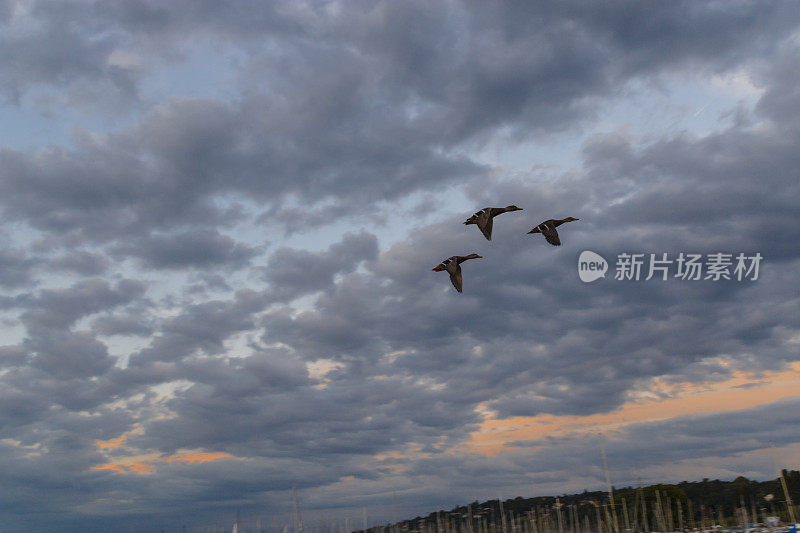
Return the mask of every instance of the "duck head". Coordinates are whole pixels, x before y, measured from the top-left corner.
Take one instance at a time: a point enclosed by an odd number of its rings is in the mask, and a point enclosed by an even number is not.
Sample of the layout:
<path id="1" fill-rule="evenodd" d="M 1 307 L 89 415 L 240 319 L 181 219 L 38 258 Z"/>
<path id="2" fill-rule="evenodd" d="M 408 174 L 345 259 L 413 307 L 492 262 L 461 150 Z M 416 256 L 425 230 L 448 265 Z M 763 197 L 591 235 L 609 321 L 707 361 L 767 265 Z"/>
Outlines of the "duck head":
<path id="1" fill-rule="evenodd" d="M 506 211 L 512 211 L 523 210 L 523 209 L 515 205 L 510 205 L 506 207 Z"/>
<path id="2" fill-rule="evenodd" d="M 580 219 L 572 217 L 568 217 L 563 220 L 565 222 L 577 221 Z"/>
<path id="3" fill-rule="evenodd" d="M 431 270 L 435 271 L 440 271 L 447 270 L 447 268 L 451 262 L 452 258 L 449 258 L 444 260 Z"/>

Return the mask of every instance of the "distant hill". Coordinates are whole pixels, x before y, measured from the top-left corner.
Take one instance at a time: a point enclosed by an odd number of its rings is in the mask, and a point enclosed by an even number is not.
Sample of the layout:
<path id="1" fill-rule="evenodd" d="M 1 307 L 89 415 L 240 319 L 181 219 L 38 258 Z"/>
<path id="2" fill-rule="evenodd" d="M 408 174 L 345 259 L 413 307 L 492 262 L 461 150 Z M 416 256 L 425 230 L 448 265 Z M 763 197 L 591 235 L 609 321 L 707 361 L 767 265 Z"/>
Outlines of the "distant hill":
<path id="1" fill-rule="evenodd" d="M 739 528 L 744 523 L 764 522 L 766 516 L 777 516 L 784 522 L 788 522 L 790 517 L 779 478 L 761 482 L 739 477 L 731 481 L 711 480 L 652 485 L 639 488 L 632 487 L 614 488 L 614 506 L 610 505 L 609 494 L 604 491 L 526 498 L 519 497 L 503 501 L 495 500 L 472 503 L 389 525 L 369 528 L 369 533 L 389 531 L 460 533 L 591 533 L 600 532 L 617 533 L 649 531 L 673 531 L 685 528 L 710 528 L 714 525 Z M 800 500 L 800 472 L 783 470 L 791 500 L 796 503 Z M 794 505 L 795 515 L 800 519 L 800 510 Z"/>

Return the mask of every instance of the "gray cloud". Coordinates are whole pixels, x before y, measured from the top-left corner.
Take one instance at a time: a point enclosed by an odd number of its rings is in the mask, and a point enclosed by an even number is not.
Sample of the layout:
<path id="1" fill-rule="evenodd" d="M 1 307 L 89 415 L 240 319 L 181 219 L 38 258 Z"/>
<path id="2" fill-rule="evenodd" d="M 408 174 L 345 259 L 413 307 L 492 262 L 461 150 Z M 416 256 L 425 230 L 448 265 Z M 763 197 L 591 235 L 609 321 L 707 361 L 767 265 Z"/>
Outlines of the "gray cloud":
<path id="1" fill-rule="evenodd" d="M 201 267 L 216 267 L 226 265 L 241 268 L 247 266 L 251 258 L 257 253 L 256 248 L 246 245 L 216 231 L 198 230 L 169 235 L 151 235 L 136 241 L 122 243 L 116 247 L 113 253 L 119 256 L 136 256 L 148 267 L 158 269 L 180 269 L 194 266 Z"/>
<path id="2" fill-rule="evenodd" d="M 149 346 L 131 356 L 130 364 L 135 367 L 147 366 L 157 362 L 175 362 L 192 355 L 197 351 L 210 355 L 216 355 L 223 352 L 225 340 L 235 333 L 255 328 L 254 315 L 264 309 L 268 299 L 262 294 L 252 291 L 239 291 L 231 301 L 211 300 L 199 304 L 186 306 L 181 314 L 163 321 L 158 335 L 154 336 Z M 149 377 L 158 382 L 162 379 L 157 374 Z M 123 371 L 122 376 L 128 375 Z"/>
<path id="3" fill-rule="evenodd" d="M 32 269 L 35 264 L 34 260 L 26 255 L 22 250 L 10 247 L 6 247 L 0 250 L 0 286 L 6 288 L 10 288 L 22 286 L 29 284 L 32 280 Z"/>
<path id="4" fill-rule="evenodd" d="M 18 366 L 23 364 L 27 358 L 27 352 L 19 346 L 2 346 L 0 349 L 0 366 Z"/>
<path id="5" fill-rule="evenodd" d="M 200 524 L 235 508 L 279 510 L 290 507 L 287 490 L 294 480 L 314 507 L 360 505 L 378 506 L 393 489 L 410 512 L 513 491 L 564 491 L 603 485 L 596 444 L 579 435 L 543 438 L 490 458 L 458 448 L 481 423 L 480 407 L 507 417 L 543 414 L 588 415 L 613 411 L 651 380 L 703 382 L 727 380 L 733 371 L 778 371 L 795 358 L 798 213 L 796 47 L 792 40 L 800 15 L 794 3 L 610 3 L 588 8 L 582 3 L 490 5 L 481 3 L 264 3 L 44 2 L 21 7 L 0 1 L 1 46 L 0 92 L 20 110 L 47 104 L 58 117 L 79 111 L 126 125 L 112 132 L 76 131 L 71 145 L 29 150 L 0 147 L 0 216 L 14 240 L 0 254 L 0 305 L 12 330 L 0 350 L 0 470 L 15 486 L 0 488 L 3 529 L 109 530 L 136 523 L 143 529 L 187 515 Z M 779 445 L 791 443 L 798 420 L 782 417 L 796 402 L 629 426 L 611 437 L 607 449 L 617 480 L 634 480 L 636 468 L 662 469 L 664 462 L 706 461 L 710 468 L 739 459 L 757 472 L 767 472 L 750 457 L 767 435 Z M 596 131 L 595 114 L 634 83 L 655 87 L 666 78 L 743 71 L 764 93 L 752 110 L 744 103 L 731 110 L 731 125 L 702 136 L 654 131 L 647 143 L 619 131 Z M 758 282 L 579 282 L 576 256 L 586 248 L 612 259 L 618 252 L 760 252 L 765 258 Z M 513 175 L 474 156 L 487 141 L 516 145 L 583 129 L 593 132 L 569 174 Z M 141 96 L 206 42 L 215 44 L 206 76 L 218 82 L 214 61 L 230 51 L 234 97 L 175 89 L 152 103 Z M 475 206 L 517 204 L 526 210 L 498 221 L 492 243 L 461 223 L 465 216 L 436 213 L 446 190 L 464 194 Z M 93 469 L 118 456 L 186 451 L 230 452 L 232 458 L 201 464 L 159 461 L 147 477 Z M 485 257 L 464 265 L 464 294 L 454 293 L 446 276 L 429 271 L 443 258 L 474 251 Z M 580 217 L 560 229 L 564 245 L 555 249 L 527 231 L 542 219 Z M 382 250 L 369 223 L 381 217 L 405 223 Z M 402 201 L 420 197 L 427 216 L 394 212 Z M 118 451 L 102 453 L 95 443 L 130 433 Z M 312 244 L 314 252 L 281 242 L 281 231 Z M 261 232 L 277 245 L 259 264 Z M 337 223 L 350 232 L 320 245 Z M 136 56 L 128 67 L 119 63 L 125 52 Z"/>
<path id="6" fill-rule="evenodd" d="M 787 134 L 770 129 L 758 132 L 727 131 L 699 139 L 680 137 L 638 148 L 614 135 L 591 140 L 584 151 L 586 176 L 550 186 L 512 182 L 482 189 L 524 205 L 532 220 L 503 220 L 507 238 L 483 245 L 453 219 L 415 231 L 413 238 L 382 253 L 379 260 L 367 263 L 368 275 L 351 274 L 319 298 L 314 309 L 293 314 L 278 310 L 266 315 L 268 338 L 288 344 L 309 358 L 337 358 L 350 364 L 352 372 L 426 374 L 460 393 L 463 410 L 487 400 L 503 417 L 543 413 L 586 414 L 611 410 L 625 400 L 625 393 L 641 379 L 673 374 L 693 380 L 709 379 L 709 370 L 695 367 L 702 360 L 718 356 L 741 358 L 742 364 L 751 364 L 756 350 L 764 368 L 779 368 L 789 355 L 783 347 L 797 324 L 790 316 L 791 303 L 777 296 L 788 285 L 798 263 L 796 250 L 791 249 L 790 227 L 774 223 L 797 218 L 790 199 L 798 193 L 779 168 L 791 168 L 796 154 L 775 137 Z M 592 248 L 611 259 L 619 252 L 691 251 L 705 253 L 720 251 L 760 253 L 773 262 L 756 282 L 614 282 L 583 285 L 574 273 L 578 252 Z M 464 268 L 466 293 L 456 302 L 447 282 L 425 274 L 443 256 L 471 251 L 480 245 L 484 258 Z M 524 232 L 542 219 L 575 215 L 582 219 L 562 228 L 565 245 L 557 249 Z M 381 357 L 392 352 L 404 353 L 385 367 Z M 482 192 L 475 205 L 490 204 L 489 195 Z"/>
<path id="7" fill-rule="evenodd" d="M 146 336 L 153 333 L 154 329 L 148 320 L 143 319 L 142 315 L 146 312 L 142 309 L 134 309 L 129 312 L 110 315 L 101 316 L 92 321 L 92 330 L 101 335 L 131 335 Z"/>
<path id="8" fill-rule="evenodd" d="M 62 271 L 69 272 L 88 277 L 104 274 L 109 265 L 108 259 L 103 255 L 82 250 L 75 250 L 64 254 L 50 258 L 46 261 L 43 261 L 48 269 L 56 271 Z"/>
<path id="9" fill-rule="evenodd" d="M 345 274 L 351 272 L 361 261 L 375 259 L 378 252 L 377 238 L 363 231 L 357 234 L 347 233 L 340 242 L 333 244 L 324 252 L 311 252 L 284 248 L 274 251 L 265 269 L 265 279 L 272 285 L 274 295 L 283 300 L 290 300 L 301 295 L 332 287 L 336 274 Z"/>
<path id="10" fill-rule="evenodd" d="M 58 334 L 54 333 L 49 335 L 40 334 L 28 343 L 29 348 L 37 354 L 32 360 L 32 366 L 40 369 L 49 374 L 70 377 L 94 376 L 105 373 L 115 362 L 113 358 L 108 355 L 106 346 L 89 335 L 82 333 L 66 333 Z"/>
<path id="11" fill-rule="evenodd" d="M 123 280 L 112 286 L 103 280 L 95 278 L 80 282 L 67 289 L 44 289 L 37 296 L 30 298 L 21 298 L 20 302 L 28 308 L 21 316 L 22 320 L 30 330 L 39 329 L 67 329 L 79 318 L 118 306 L 129 302 L 143 293 L 145 288 L 143 283 L 132 280 Z"/>
<path id="12" fill-rule="evenodd" d="M 155 107 L 132 131 L 89 142 L 78 153 L 46 152 L 33 159 L 7 150 L 2 154 L 4 191 L 11 212 L 48 231 L 78 231 L 94 238 L 111 238 L 123 231 L 146 234 L 149 228 L 188 224 L 213 224 L 227 216 L 210 202 L 210 195 L 226 191 L 269 200 L 274 211 L 285 194 L 295 193 L 312 203 L 336 196 L 344 214 L 361 204 L 398 197 L 423 188 L 434 188 L 483 173 L 473 161 L 449 152 L 461 142 L 508 126 L 522 135 L 565 127 L 592 114 L 593 98 L 608 94 L 625 79 L 687 64 L 727 68 L 755 55 L 774 52 L 779 37 L 794 28 L 797 14 L 786 4 L 775 2 L 758 9 L 742 3 L 721 11 L 709 5 L 637 6 L 610 4 L 591 10 L 579 5 L 508 7 L 467 6 L 377 5 L 365 15 L 353 5 L 320 28 L 322 4 L 309 11 L 253 4 L 218 16 L 201 16 L 197 7 L 157 6 L 139 2 L 133 6 L 66 4 L 54 11 L 36 10 L 33 16 L 52 21 L 60 17 L 90 25 L 91 17 L 99 17 L 93 29 L 109 23 L 118 30 L 108 38 L 120 40 L 149 26 L 153 40 L 177 42 L 191 25 L 194 32 L 239 32 L 246 41 L 250 30 L 287 38 L 267 55 L 254 53 L 248 76 L 253 86 L 237 104 L 211 99 L 177 99 Z M 403 19 L 412 19 L 426 31 L 404 32 Z M 90 54 L 76 55 L 94 66 L 101 61 Z M 70 65 L 46 54 L 46 64 Z M 77 49 L 59 44 L 58 50 Z M 261 83 L 269 79 L 268 92 Z"/>
<path id="13" fill-rule="evenodd" d="M 100 101 L 120 103 L 136 97 L 138 74 L 135 70 L 114 64 L 110 59 L 117 39 L 88 17 L 86 11 L 75 4 L 42 2 L 18 6 L 19 20 L 13 21 L 10 16 L 15 10 L 9 3 L 5 3 L 3 22 L 8 25 L 16 26 L 17 31 L 5 31 L 0 42 L 0 62 L 3 66 L 0 82 L 0 93 L 13 102 L 18 104 L 28 91 L 42 86 L 51 87 L 59 86 L 73 92 L 71 99 L 72 103 L 96 104 Z M 86 98 L 86 93 L 92 94 L 95 98 Z M 18 31 L 25 26 L 27 31 Z"/>

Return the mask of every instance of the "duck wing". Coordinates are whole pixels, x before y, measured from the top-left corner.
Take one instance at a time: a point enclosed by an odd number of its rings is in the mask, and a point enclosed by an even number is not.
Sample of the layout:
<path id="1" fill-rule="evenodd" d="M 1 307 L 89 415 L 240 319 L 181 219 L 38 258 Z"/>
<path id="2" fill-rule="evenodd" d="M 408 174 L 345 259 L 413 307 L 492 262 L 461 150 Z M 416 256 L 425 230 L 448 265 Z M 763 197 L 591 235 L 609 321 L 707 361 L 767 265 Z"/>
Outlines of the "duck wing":
<path id="1" fill-rule="evenodd" d="M 493 220 L 491 216 L 485 216 L 478 219 L 477 224 L 479 228 L 487 240 L 491 241 L 492 230 L 493 226 Z"/>
<path id="2" fill-rule="evenodd" d="M 462 288 L 463 282 L 461 269 L 459 265 L 456 265 L 456 268 L 452 270 L 448 270 L 450 275 L 450 279 L 452 283 L 456 290 L 460 293 L 462 292 Z"/>
<path id="3" fill-rule="evenodd" d="M 557 246 L 562 245 L 557 231 L 554 226 L 548 224 L 544 224 L 540 226 L 540 230 L 547 242 L 553 245 Z"/>

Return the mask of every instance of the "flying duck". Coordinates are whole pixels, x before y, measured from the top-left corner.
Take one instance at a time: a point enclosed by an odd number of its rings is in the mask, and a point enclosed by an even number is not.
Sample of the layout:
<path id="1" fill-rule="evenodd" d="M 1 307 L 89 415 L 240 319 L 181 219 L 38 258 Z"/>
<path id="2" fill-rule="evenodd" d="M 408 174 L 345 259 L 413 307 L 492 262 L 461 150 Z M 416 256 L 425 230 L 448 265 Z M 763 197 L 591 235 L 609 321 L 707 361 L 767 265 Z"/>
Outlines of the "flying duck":
<path id="1" fill-rule="evenodd" d="M 449 273 L 451 281 L 456 290 L 460 293 L 462 292 L 462 276 L 460 263 L 470 259 L 481 258 L 483 257 L 475 253 L 473 253 L 466 256 L 453 256 L 443 261 L 431 270 L 436 271 L 446 271 Z"/>
<path id="2" fill-rule="evenodd" d="M 510 205 L 506 207 L 487 207 L 475 213 L 464 222 L 465 225 L 476 224 L 487 240 L 491 241 L 491 237 L 493 224 L 493 218 L 498 215 L 507 212 L 521 210 L 523 209 L 514 205 Z"/>
<path id="3" fill-rule="evenodd" d="M 550 219 L 541 223 L 528 232 L 529 234 L 536 233 L 542 233 L 547 242 L 555 246 L 562 245 L 556 228 L 563 223 L 580 220 L 572 217 L 568 217 L 560 220 L 556 219 Z"/>

